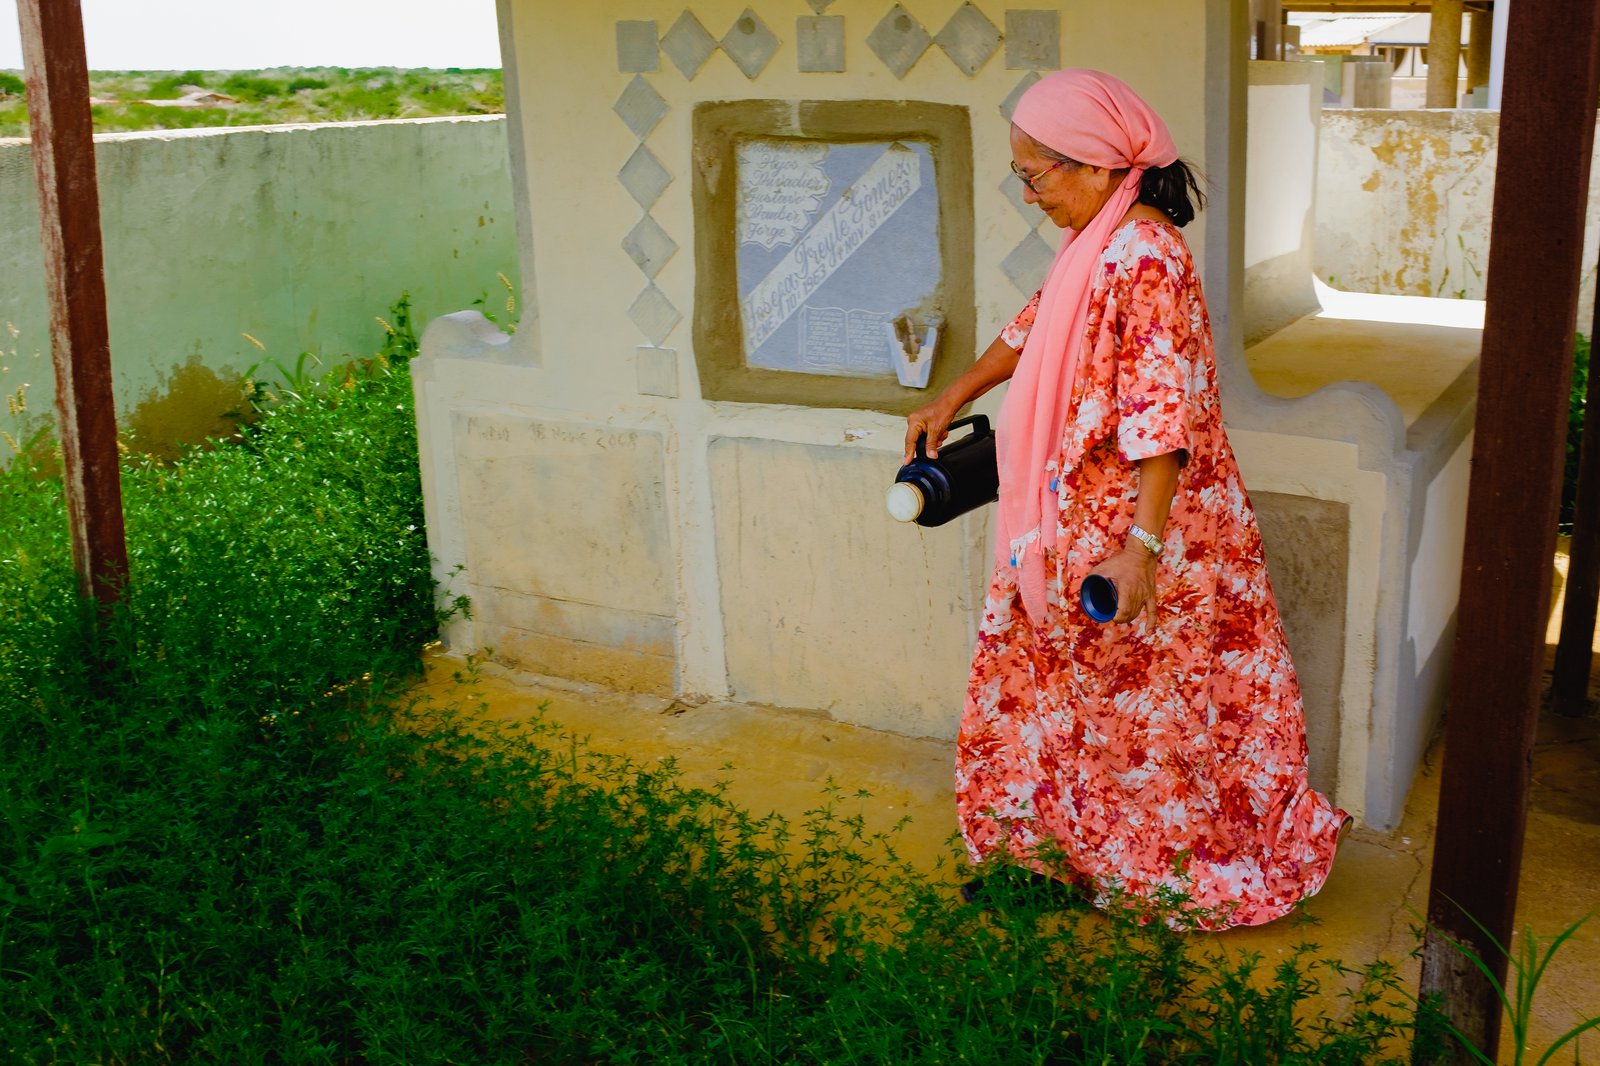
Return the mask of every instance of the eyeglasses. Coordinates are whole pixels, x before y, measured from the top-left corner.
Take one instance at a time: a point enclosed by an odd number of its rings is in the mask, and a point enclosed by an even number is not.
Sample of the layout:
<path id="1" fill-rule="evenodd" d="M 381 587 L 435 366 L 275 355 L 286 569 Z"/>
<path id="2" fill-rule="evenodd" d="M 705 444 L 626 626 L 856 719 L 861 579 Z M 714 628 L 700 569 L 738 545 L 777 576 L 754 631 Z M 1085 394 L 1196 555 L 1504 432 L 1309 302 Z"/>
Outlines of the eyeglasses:
<path id="1" fill-rule="evenodd" d="M 1047 174 L 1065 164 L 1068 160 L 1059 160 L 1036 175 L 1030 176 L 1025 172 L 1013 161 L 1011 165 L 1011 170 L 1023 183 L 1028 189 L 1036 194 L 1040 191 L 1036 183 Z"/>

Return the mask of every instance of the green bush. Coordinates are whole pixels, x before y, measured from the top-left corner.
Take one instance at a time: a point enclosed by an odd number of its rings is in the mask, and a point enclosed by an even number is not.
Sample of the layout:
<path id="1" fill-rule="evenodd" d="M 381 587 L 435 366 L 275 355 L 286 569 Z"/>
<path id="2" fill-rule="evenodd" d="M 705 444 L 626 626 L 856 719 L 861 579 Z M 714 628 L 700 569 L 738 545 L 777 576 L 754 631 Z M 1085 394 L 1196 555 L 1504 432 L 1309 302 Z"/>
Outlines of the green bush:
<path id="1" fill-rule="evenodd" d="M 167 77 L 159 78 L 151 82 L 142 95 L 146 99 L 161 100 L 176 99 L 183 95 L 185 88 L 193 83 L 186 81 L 182 75 L 175 75 Z"/>
<path id="2" fill-rule="evenodd" d="M 1578 468 L 1581 454 L 1582 432 L 1585 414 L 1590 348 L 1590 339 L 1578 334 L 1575 343 L 1575 355 L 1571 378 L 1561 494 L 1559 528 L 1564 533 L 1571 533 L 1575 512 Z"/>
<path id="3" fill-rule="evenodd" d="M 25 94 L 26 86 L 22 78 L 4 71 L 0 71 L 0 97 L 11 96 L 21 96 Z"/>
<path id="4" fill-rule="evenodd" d="M 412 702 L 405 689 L 439 617 L 425 548 L 407 362 L 416 340 L 402 301 L 378 355 L 315 381 L 261 382 L 253 397 L 264 415 L 238 442 L 192 453 L 171 468 L 129 460 L 124 485 L 132 572 L 122 606 L 102 625 L 75 599 L 59 482 L 20 458 L 0 474 L 0 868 L 0 1058 L 9 1063 L 889 1063 L 1348 1064 L 1402 1061 L 1413 1011 L 1390 965 L 1345 969 L 1302 947 L 1275 962 L 1191 940 L 1132 910 L 1106 917 L 1012 870 L 987 878 L 984 909 L 955 904 L 946 871 L 918 872 L 894 857 L 894 838 L 864 829 L 865 796 L 829 791 L 800 822 L 753 817 L 716 790 L 687 788 L 673 769 L 595 756 L 546 725 L 480 731 L 472 715 Z"/>
<path id="5" fill-rule="evenodd" d="M 242 101 L 254 102 L 264 100 L 282 94 L 285 90 L 285 83 L 275 78 L 265 77 L 241 72 L 230 75 L 222 82 L 221 91 Z"/>
<path id="6" fill-rule="evenodd" d="M 92 109 L 95 132 L 125 132 L 159 129 L 319 122 L 429 116 L 492 114 L 504 111 L 502 78 L 499 70 L 440 70 L 309 68 L 279 68 L 265 71 L 205 72 L 133 72 L 95 71 L 90 74 L 90 94 L 103 102 Z M 6 74 L 0 74 L 0 137 L 27 136 L 28 122 L 20 78 L 9 92 Z M 141 101 L 177 99 L 185 86 L 213 87 L 236 98 L 238 103 L 212 108 L 151 107 Z"/>
<path id="7" fill-rule="evenodd" d="M 249 715 L 317 697 L 332 686 L 371 671 L 392 673 L 415 661 L 417 649 L 436 629 L 430 564 L 425 542 L 405 352 L 415 348 L 405 301 L 391 310 L 396 331 L 376 357 L 348 372 L 315 403 L 269 405 L 237 445 L 195 452 L 173 467 L 129 458 L 122 482 L 130 568 L 117 655 L 137 698 L 154 691 L 175 710 L 198 713 L 226 707 Z M 20 455 L 0 477 L 0 561 L 0 603 L 49 605 L 49 609 L 14 620 L 42 624 L 57 634 L 75 618 L 62 599 L 70 591 L 64 510 L 57 484 Z M 75 659 L 59 640 L 40 640 L 23 624 L 0 634 L 0 675 L 42 684 L 50 669 L 70 672 Z"/>

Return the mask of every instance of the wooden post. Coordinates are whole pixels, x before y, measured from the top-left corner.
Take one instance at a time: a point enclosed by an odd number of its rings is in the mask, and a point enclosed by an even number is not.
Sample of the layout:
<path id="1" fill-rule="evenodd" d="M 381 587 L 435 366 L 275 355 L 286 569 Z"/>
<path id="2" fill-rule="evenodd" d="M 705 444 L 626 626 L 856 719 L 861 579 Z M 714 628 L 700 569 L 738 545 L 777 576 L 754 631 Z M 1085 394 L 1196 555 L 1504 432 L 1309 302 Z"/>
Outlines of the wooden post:
<path id="1" fill-rule="evenodd" d="M 1497 1057 L 1502 1010 L 1489 983 L 1449 942 L 1465 944 L 1503 983 L 1508 964 L 1473 920 L 1507 947 L 1512 941 L 1557 517 L 1590 156 L 1600 89 L 1600 5 L 1559 0 L 1516 0 L 1510 10 L 1481 364 L 1463 567 L 1420 992 L 1439 997 L 1449 1021 L 1492 1059 Z M 1475 1061 L 1459 1046 L 1450 1062 Z"/>
<path id="2" fill-rule="evenodd" d="M 120 596 L 127 568 L 109 348 L 102 249 L 84 37 L 79 0 L 17 0 L 26 72 L 32 153 L 37 184 L 56 387 L 56 401 L 74 561 L 82 594 L 108 606 Z"/>
<path id="3" fill-rule="evenodd" d="M 1590 332 L 1590 361 L 1585 393 L 1585 405 L 1565 599 L 1551 686 L 1551 708 L 1558 714 L 1575 717 L 1586 715 L 1590 708 L 1587 694 L 1593 663 L 1592 653 L 1597 609 L 1600 599 L 1600 498 L 1600 367 L 1595 364 L 1595 348 L 1600 339 L 1600 287 L 1598 285 Z"/>

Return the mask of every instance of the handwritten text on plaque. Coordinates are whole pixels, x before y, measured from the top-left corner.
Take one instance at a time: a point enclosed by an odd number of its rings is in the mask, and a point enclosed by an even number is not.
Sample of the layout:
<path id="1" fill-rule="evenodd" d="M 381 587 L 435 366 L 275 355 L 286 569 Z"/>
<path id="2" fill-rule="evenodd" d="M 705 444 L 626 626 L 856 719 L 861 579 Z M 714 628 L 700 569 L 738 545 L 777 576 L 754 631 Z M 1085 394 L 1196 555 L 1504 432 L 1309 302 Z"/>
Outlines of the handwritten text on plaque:
<path id="1" fill-rule="evenodd" d="M 826 143 L 778 139 L 751 139 L 738 145 L 738 288 L 746 363 L 754 367 L 847 376 L 893 376 L 894 365 L 884 324 L 899 315 L 935 316 L 940 274 L 938 207 L 931 149 L 923 142 Z"/>

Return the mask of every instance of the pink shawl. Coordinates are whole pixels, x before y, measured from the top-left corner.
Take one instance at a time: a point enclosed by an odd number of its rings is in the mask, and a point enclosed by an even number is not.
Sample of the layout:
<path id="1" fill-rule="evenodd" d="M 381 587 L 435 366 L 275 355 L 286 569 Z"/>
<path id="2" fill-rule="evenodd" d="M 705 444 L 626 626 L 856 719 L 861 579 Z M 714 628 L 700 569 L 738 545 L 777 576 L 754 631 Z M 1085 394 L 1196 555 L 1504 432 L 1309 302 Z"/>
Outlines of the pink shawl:
<path id="1" fill-rule="evenodd" d="M 996 547 L 998 560 L 1017 568 L 1019 585 L 1027 612 L 1037 625 L 1045 620 L 1044 550 L 1055 548 L 1057 529 L 1057 463 L 1070 416 L 1072 392 L 1085 333 L 1094 269 L 1117 224 L 1136 201 L 1145 168 L 1172 164 L 1179 156 L 1164 122 L 1126 84 L 1108 74 L 1084 69 L 1067 69 L 1045 76 L 1025 93 L 1014 112 L 1013 123 L 1038 142 L 1081 163 L 1099 167 L 1132 169 L 1115 192 L 1082 233 L 1067 229 L 1044 284 L 1037 314 L 1005 397 L 997 423 L 997 459 L 1000 483 Z"/>

